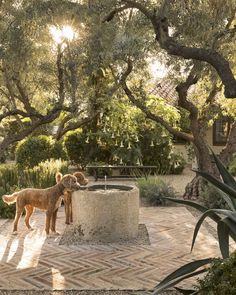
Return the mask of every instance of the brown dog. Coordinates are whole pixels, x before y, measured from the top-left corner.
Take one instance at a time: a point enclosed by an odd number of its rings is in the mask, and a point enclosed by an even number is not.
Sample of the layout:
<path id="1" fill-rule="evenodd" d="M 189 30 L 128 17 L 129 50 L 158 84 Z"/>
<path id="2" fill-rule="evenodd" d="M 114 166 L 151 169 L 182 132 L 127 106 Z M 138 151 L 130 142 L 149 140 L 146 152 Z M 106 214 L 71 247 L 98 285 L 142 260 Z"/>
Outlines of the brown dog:
<path id="1" fill-rule="evenodd" d="M 17 233 L 17 227 L 19 219 L 22 213 L 24 208 L 26 209 L 25 223 L 28 228 L 31 229 L 30 225 L 29 220 L 34 210 L 34 207 L 44 210 L 46 210 L 46 221 L 45 230 L 48 236 L 49 232 L 49 229 L 51 229 L 52 233 L 56 233 L 55 227 L 56 223 L 57 212 L 59 207 L 61 203 L 61 197 L 65 189 L 72 191 L 78 190 L 80 187 L 76 177 L 68 174 L 62 177 L 58 183 L 52 187 L 45 189 L 39 189 L 29 188 L 16 192 L 11 195 L 4 195 L 2 198 L 5 203 L 10 204 L 16 202 L 16 213 L 14 223 L 13 233 Z"/>
<path id="2" fill-rule="evenodd" d="M 72 213 L 72 194 L 70 190 L 65 189 L 63 195 L 64 193 L 64 201 L 66 220 L 65 224 L 69 224 L 73 222 Z M 79 184 L 84 186 L 88 184 L 88 180 L 84 175 L 82 172 L 76 172 L 73 174 L 77 179 L 77 181 Z M 61 173 L 57 173 L 56 176 L 56 180 L 57 184 L 62 178 L 62 174 Z"/>

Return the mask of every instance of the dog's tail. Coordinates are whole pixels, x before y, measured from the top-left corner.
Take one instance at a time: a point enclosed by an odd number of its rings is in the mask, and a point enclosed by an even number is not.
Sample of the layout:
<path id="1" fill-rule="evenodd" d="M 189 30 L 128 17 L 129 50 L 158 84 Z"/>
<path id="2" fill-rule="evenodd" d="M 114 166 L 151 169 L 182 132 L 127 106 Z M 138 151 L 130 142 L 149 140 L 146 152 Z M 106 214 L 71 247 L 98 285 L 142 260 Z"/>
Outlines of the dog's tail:
<path id="1" fill-rule="evenodd" d="M 61 180 L 63 176 L 60 172 L 57 172 L 55 177 L 56 179 L 56 183 L 59 183 Z"/>
<path id="2" fill-rule="evenodd" d="M 10 204 L 15 203 L 18 195 L 18 193 L 14 193 L 11 195 L 4 195 L 2 196 L 2 200 L 9 205 Z"/>

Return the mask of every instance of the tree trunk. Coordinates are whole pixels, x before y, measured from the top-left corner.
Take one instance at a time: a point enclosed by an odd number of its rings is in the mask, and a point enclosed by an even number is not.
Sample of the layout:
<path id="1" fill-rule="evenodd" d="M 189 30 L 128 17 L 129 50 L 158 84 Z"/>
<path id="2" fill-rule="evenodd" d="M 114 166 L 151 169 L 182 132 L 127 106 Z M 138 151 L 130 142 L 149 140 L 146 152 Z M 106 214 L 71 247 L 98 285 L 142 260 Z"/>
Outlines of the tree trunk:
<path id="1" fill-rule="evenodd" d="M 204 140 L 199 137 L 195 141 L 196 146 L 195 150 L 196 158 L 197 156 L 198 169 L 201 171 L 207 172 L 217 178 L 220 178 L 218 170 L 216 166 L 212 160 L 208 147 L 205 143 Z M 228 165 L 233 155 L 236 151 L 236 122 L 234 122 L 231 129 L 226 146 L 224 147 L 219 156 L 220 159 L 226 167 Z M 205 184 L 207 183 L 203 178 L 196 175 L 190 183 L 186 186 L 184 195 L 184 199 L 198 199 L 199 195 L 204 189 Z"/>
<path id="2" fill-rule="evenodd" d="M 198 170 L 210 173 L 211 174 L 218 178 L 219 176 L 215 168 L 213 163 L 208 149 L 205 143 L 203 141 L 203 145 L 200 151 L 196 149 L 196 154 Z M 199 196 L 204 189 L 204 187 L 207 183 L 202 177 L 197 175 L 196 171 L 196 176 L 193 178 L 191 182 L 187 184 L 183 198 L 186 199 L 196 200 L 200 197 Z"/>
<path id="3" fill-rule="evenodd" d="M 223 148 L 219 156 L 221 161 L 227 166 L 232 158 L 233 155 L 236 151 L 236 122 L 234 122 L 231 127 L 227 142 L 226 146 Z"/>
<path id="4" fill-rule="evenodd" d="M 190 183 L 189 182 L 185 188 L 185 191 L 183 197 L 184 199 L 193 200 L 197 200 L 199 197 L 202 191 L 204 191 L 204 186 L 206 185 L 206 181 L 201 177 L 196 175 L 192 180 Z"/>
<path id="5" fill-rule="evenodd" d="M 199 130 L 195 130 L 194 148 L 197 161 L 197 170 L 209 173 L 214 176 L 214 177 L 219 178 L 219 174 L 212 159 L 209 149 L 204 139 L 204 135 L 199 135 Z M 206 185 L 207 181 L 202 178 L 203 177 L 197 175 L 196 171 L 196 176 L 193 178 L 191 182 L 187 184 L 183 198 L 186 199 L 196 200 L 200 197 L 199 196 L 204 189 L 205 184 Z"/>

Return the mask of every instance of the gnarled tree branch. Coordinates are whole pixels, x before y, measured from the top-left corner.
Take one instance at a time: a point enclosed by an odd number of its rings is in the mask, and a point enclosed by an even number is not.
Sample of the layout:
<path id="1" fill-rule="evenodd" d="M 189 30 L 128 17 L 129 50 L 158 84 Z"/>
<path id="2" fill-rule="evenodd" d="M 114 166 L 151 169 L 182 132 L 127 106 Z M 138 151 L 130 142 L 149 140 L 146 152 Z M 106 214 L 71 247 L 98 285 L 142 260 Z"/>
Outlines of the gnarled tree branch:
<path id="1" fill-rule="evenodd" d="M 16 109 L 14 110 L 8 111 L 3 113 L 3 114 L 0 115 L 0 122 L 4 119 L 11 116 L 19 115 L 26 118 L 30 116 L 25 112 L 18 109 Z"/>
<path id="2" fill-rule="evenodd" d="M 110 21 L 115 15 L 115 14 L 128 8 L 124 5 L 126 4 L 131 8 L 136 8 L 142 13 L 151 21 L 154 31 L 156 35 L 156 39 L 162 49 L 164 49 L 168 54 L 180 57 L 187 59 L 197 60 L 202 62 L 206 62 L 212 66 L 217 72 L 221 80 L 224 85 L 225 89 L 224 93 L 226 98 L 236 98 L 236 80 L 228 62 L 221 54 L 216 51 L 212 49 L 208 49 L 196 47 L 191 47 L 180 44 L 172 37 L 169 36 L 168 25 L 168 21 L 166 17 L 158 14 L 153 13 L 147 9 L 144 5 L 136 1 L 130 0 L 122 0 L 121 2 L 125 4 L 119 8 L 119 12 L 117 9 L 113 11 L 113 15 L 109 19 L 105 18 L 104 21 Z"/>
<path id="3" fill-rule="evenodd" d="M 132 71 L 132 61 L 128 59 L 127 64 L 127 68 L 125 72 L 123 74 L 120 81 L 121 86 L 131 102 L 137 107 L 145 114 L 147 118 L 159 123 L 165 128 L 172 134 L 189 142 L 193 142 L 193 136 L 190 134 L 177 130 L 174 128 L 167 122 L 161 117 L 155 114 L 148 109 L 141 101 L 136 98 L 135 97 L 132 92 L 129 88 L 127 84 L 126 80 Z"/>
<path id="4" fill-rule="evenodd" d="M 99 115 L 99 112 L 98 112 L 89 117 L 87 117 L 76 122 L 71 122 L 66 126 L 62 126 L 64 127 L 60 129 L 58 133 L 57 131 L 56 139 L 58 140 L 68 132 L 80 128 L 85 125 L 92 121 L 93 119 Z"/>

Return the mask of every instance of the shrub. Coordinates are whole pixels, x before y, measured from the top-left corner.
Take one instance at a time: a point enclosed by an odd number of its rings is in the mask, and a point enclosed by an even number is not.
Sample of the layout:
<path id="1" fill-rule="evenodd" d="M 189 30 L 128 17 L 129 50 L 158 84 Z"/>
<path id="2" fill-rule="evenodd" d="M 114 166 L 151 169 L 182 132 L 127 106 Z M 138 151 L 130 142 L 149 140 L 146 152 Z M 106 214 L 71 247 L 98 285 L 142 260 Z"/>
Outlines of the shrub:
<path id="1" fill-rule="evenodd" d="M 181 154 L 177 153 L 172 153 L 170 157 L 169 170 L 169 174 L 180 174 L 182 173 L 184 168 L 186 164 L 186 162 L 184 158 Z"/>
<path id="2" fill-rule="evenodd" d="M 110 168 L 98 168 L 96 169 L 88 167 L 87 170 L 88 174 L 93 176 L 96 175 L 100 177 L 110 176 L 112 175 L 112 169 Z M 102 166 L 107 164 L 103 162 L 92 162 L 94 163 L 89 163 L 89 165 L 94 166 Z"/>
<path id="3" fill-rule="evenodd" d="M 171 150 L 171 146 L 168 137 L 165 137 L 161 138 L 161 142 L 157 141 L 156 145 L 152 147 L 150 145 L 150 138 L 154 138 L 153 134 L 148 130 L 142 130 L 140 133 L 139 137 L 140 139 L 140 143 L 139 141 L 142 157 L 142 161 L 143 165 L 153 165 L 158 167 L 158 173 L 161 174 L 167 174 L 169 171 L 170 155 L 169 157 Z M 160 133 L 158 136 L 160 137 Z"/>
<path id="4" fill-rule="evenodd" d="M 233 156 L 233 157 L 229 165 L 229 172 L 234 176 L 236 176 L 236 152 Z"/>
<path id="5" fill-rule="evenodd" d="M 20 172 L 19 182 L 21 187 L 27 187 L 46 188 L 55 185 L 55 174 L 59 171 L 63 174 L 69 173 L 68 172 L 68 163 L 64 161 L 60 160 L 55 160 L 51 159 L 44 162 L 42 162 L 37 166 L 33 168 L 24 170 L 21 174 Z"/>
<path id="6" fill-rule="evenodd" d="M 199 197 L 199 201 L 205 206 L 210 209 L 216 208 L 217 209 L 229 209 L 229 207 L 226 202 L 223 196 L 222 197 L 223 192 L 218 189 L 214 186 L 210 184 L 208 184 L 207 186 L 206 184 L 204 191 L 201 191 Z"/>
<path id="7" fill-rule="evenodd" d="M 142 161 L 144 165 L 154 165 L 158 167 L 158 174 L 178 174 L 182 173 L 186 163 L 182 155 L 173 152 L 173 148 L 171 138 L 163 132 L 162 128 L 158 128 L 150 129 L 145 128 L 140 130 L 139 134 L 140 140 L 140 146 L 142 157 Z M 153 147 L 150 143 L 150 137 L 152 139 Z"/>
<path id="8" fill-rule="evenodd" d="M 122 158 L 122 163 L 126 165 L 137 165 L 137 161 L 141 162 L 140 161 L 140 160 L 142 157 L 141 151 L 137 144 L 135 142 L 131 142 L 130 140 L 131 148 L 129 149 L 125 148 L 127 147 L 129 143 L 124 141 L 123 144 L 127 146 L 125 147 L 118 147 L 114 148 L 113 146 L 111 147 L 113 158 L 112 164 L 120 165 L 120 162 Z"/>
<path id="9" fill-rule="evenodd" d="M 150 177 L 147 179 L 138 179 L 136 183 L 139 188 L 140 192 L 140 198 L 144 205 L 156 206 L 161 205 L 167 205 L 168 201 L 163 199 L 165 197 L 175 198 L 175 194 L 174 190 L 170 185 L 165 183 L 163 180 L 159 179 L 156 177 Z"/>
<path id="10" fill-rule="evenodd" d="M 72 131 L 68 133 L 64 140 L 68 156 L 71 162 L 76 164 L 80 164 L 81 166 L 85 166 L 89 161 L 89 156 L 91 153 L 91 149 L 88 150 L 88 144 L 86 144 L 86 135 L 80 130 L 75 130 L 77 131 Z M 92 157 L 90 161 L 93 161 Z"/>
<path id="11" fill-rule="evenodd" d="M 16 150 L 16 162 L 20 168 L 32 168 L 38 165 L 39 163 L 50 159 L 50 158 L 55 159 L 60 159 L 65 160 L 67 159 L 67 155 L 62 142 L 58 141 L 54 141 L 52 138 L 45 135 L 34 137 L 29 137 L 18 144 Z"/>
<path id="12" fill-rule="evenodd" d="M 30 137 L 22 141 L 17 145 L 16 152 L 16 161 L 20 168 L 31 168 L 39 164 L 39 163 L 48 159 L 51 157 L 51 141 L 49 137 L 45 136 L 39 136 L 37 137 Z"/>
<path id="13" fill-rule="evenodd" d="M 51 148 L 51 154 L 50 158 L 55 159 L 55 160 L 57 159 L 66 160 L 64 161 L 68 160 L 68 156 L 66 150 L 64 146 L 64 143 L 61 141 L 52 141 Z"/>
<path id="14" fill-rule="evenodd" d="M 15 204 L 7 205 L 7 204 L 3 202 L 2 198 L 0 197 L 0 218 L 14 218 L 15 214 Z M 9 187 L 7 192 L 1 187 L 0 188 L 0 196 L 3 196 L 5 193 L 10 194 L 20 189 L 15 185 L 16 186 Z"/>
<path id="15" fill-rule="evenodd" d="M 18 173 L 16 165 L 10 165 L 2 164 L 4 165 L 0 165 L 0 218 L 13 218 L 15 214 L 15 204 L 9 205 L 5 204 L 2 200 L 1 196 L 12 193 L 16 190 L 18 189 Z"/>
<path id="16" fill-rule="evenodd" d="M 18 185 L 18 173 L 17 166 L 12 164 L 4 164 L 0 165 L 0 187 L 3 192 L 3 194 L 10 191 L 10 188 L 16 185 Z"/>
<path id="17" fill-rule="evenodd" d="M 236 251 L 227 259 L 215 259 L 212 264 L 206 276 L 202 280 L 198 280 L 198 284 L 197 288 L 200 295 L 232 295 L 236 294 Z"/>

